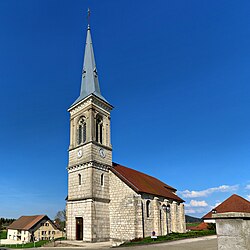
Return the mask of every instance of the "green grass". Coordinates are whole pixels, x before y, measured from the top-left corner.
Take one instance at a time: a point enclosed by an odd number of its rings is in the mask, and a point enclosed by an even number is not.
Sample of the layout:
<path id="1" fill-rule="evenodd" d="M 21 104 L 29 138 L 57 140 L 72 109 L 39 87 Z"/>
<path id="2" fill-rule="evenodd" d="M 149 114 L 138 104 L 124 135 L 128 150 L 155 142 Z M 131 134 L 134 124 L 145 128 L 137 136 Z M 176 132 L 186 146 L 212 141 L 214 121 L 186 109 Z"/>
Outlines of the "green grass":
<path id="1" fill-rule="evenodd" d="M 7 239 L 7 231 L 6 230 L 2 230 L 0 233 L 0 239 Z"/>
<path id="2" fill-rule="evenodd" d="M 191 227 L 195 227 L 199 225 L 200 223 L 201 222 L 198 222 L 194 223 L 186 223 L 186 226 Z"/>
<path id="3" fill-rule="evenodd" d="M 13 248 L 32 248 L 34 247 L 34 243 L 32 241 L 31 243 L 21 244 L 17 244 L 7 245 L 9 244 L 5 245 L 1 245 L 2 247 Z M 35 243 L 35 247 L 40 247 L 49 242 L 48 240 L 44 240 L 36 242 Z"/>
<path id="4" fill-rule="evenodd" d="M 152 244 L 165 242 L 170 241 L 180 240 L 181 239 L 194 238 L 211 235 L 215 235 L 216 234 L 214 230 L 206 230 L 202 231 L 192 231 L 185 233 L 172 233 L 165 236 L 158 236 L 158 238 L 154 240 L 150 237 L 135 239 L 128 242 L 126 242 L 119 246 L 129 246 L 145 244 Z"/>

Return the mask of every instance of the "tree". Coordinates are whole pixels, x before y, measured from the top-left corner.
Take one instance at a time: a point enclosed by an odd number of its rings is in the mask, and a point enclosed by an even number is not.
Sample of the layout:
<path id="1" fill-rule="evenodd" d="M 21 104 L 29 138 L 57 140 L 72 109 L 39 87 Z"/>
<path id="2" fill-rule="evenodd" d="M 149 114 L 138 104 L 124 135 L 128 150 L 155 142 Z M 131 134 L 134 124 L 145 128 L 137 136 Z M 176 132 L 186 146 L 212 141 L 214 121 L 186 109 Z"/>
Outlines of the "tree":
<path id="1" fill-rule="evenodd" d="M 66 211 L 65 209 L 61 211 L 58 211 L 55 217 L 55 221 L 56 225 L 60 228 L 60 230 L 64 231 L 64 230 L 66 223 Z"/>
<path id="2" fill-rule="evenodd" d="M 214 223 L 208 223 L 207 228 L 209 230 L 216 230 L 216 224 Z"/>

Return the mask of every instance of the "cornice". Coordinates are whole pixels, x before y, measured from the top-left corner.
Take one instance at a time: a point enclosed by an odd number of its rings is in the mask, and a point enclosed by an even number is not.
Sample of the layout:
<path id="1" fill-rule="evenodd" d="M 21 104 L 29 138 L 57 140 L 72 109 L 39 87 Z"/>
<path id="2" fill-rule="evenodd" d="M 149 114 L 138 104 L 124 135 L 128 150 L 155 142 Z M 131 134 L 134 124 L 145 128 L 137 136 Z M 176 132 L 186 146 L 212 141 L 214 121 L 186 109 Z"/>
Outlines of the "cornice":
<path id="1" fill-rule="evenodd" d="M 111 151 L 112 151 L 112 145 L 111 147 L 109 146 L 104 145 L 93 140 L 86 142 L 76 146 L 68 149 L 69 152 L 75 149 L 82 147 L 91 143 L 95 145 Z"/>
<path id="2" fill-rule="evenodd" d="M 72 165 L 67 167 L 68 172 L 70 173 L 84 169 L 90 168 L 94 168 L 105 171 L 107 171 L 112 167 L 106 164 L 100 163 L 95 161 L 91 161 L 89 162 L 83 163 Z"/>
<path id="3" fill-rule="evenodd" d="M 109 112 L 112 110 L 113 106 L 112 106 L 106 102 L 103 101 L 103 100 L 92 94 L 82 100 L 78 103 L 74 105 L 68 109 L 68 112 L 70 112 L 70 115 L 74 115 L 76 113 L 80 110 L 86 107 L 91 104 L 95 104 L 96 105 L 100 108 L 101 108 L 107 112 L 111 113 Z"/>
<path id="4" fill-rule="evenodd" d="M 69 202 L 84 201 L 89 200 L 90 202 L 94 201 L 108 203 L 110 202 L 110 199 L 101 198 L 97 197 L 86 197 L 84 198 L 70 199 L 66 201 Z"/>

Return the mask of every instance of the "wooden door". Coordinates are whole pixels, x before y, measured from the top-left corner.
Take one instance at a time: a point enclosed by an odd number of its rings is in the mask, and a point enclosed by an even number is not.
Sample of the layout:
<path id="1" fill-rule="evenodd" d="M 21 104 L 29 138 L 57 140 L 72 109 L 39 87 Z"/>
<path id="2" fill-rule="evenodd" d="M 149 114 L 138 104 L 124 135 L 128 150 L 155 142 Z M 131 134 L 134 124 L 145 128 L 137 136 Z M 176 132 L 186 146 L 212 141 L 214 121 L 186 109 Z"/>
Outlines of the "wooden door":
<path id="1" fill-rule="evenodd" d="M 77 217 L 76 220 L 76 240 L 83 240 L 83 218 L 81 217 Z"/>

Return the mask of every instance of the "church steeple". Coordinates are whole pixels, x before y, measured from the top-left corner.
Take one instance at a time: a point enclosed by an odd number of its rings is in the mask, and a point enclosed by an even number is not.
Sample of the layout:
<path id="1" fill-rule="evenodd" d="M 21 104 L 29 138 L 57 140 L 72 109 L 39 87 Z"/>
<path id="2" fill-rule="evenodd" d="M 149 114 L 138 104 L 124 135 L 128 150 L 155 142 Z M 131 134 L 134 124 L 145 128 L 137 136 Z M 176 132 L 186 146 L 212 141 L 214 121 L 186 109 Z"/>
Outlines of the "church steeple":
<path id="1" fill-rule="evenodd" d="M 88 24 L 87 34 L 85 50 L 83 68 L 82 73 L 81 86 L 81 90 L 80 95 L 77 99 L 72 105 L 72 106 L 85 98 L 91 94 L 93 94 L 99 98 L 107 102 L 103 96 L 102 96 L 99 85 L 98 76 L 95 60 L 92 42 L 90 29 L 90 25 Z"/>

